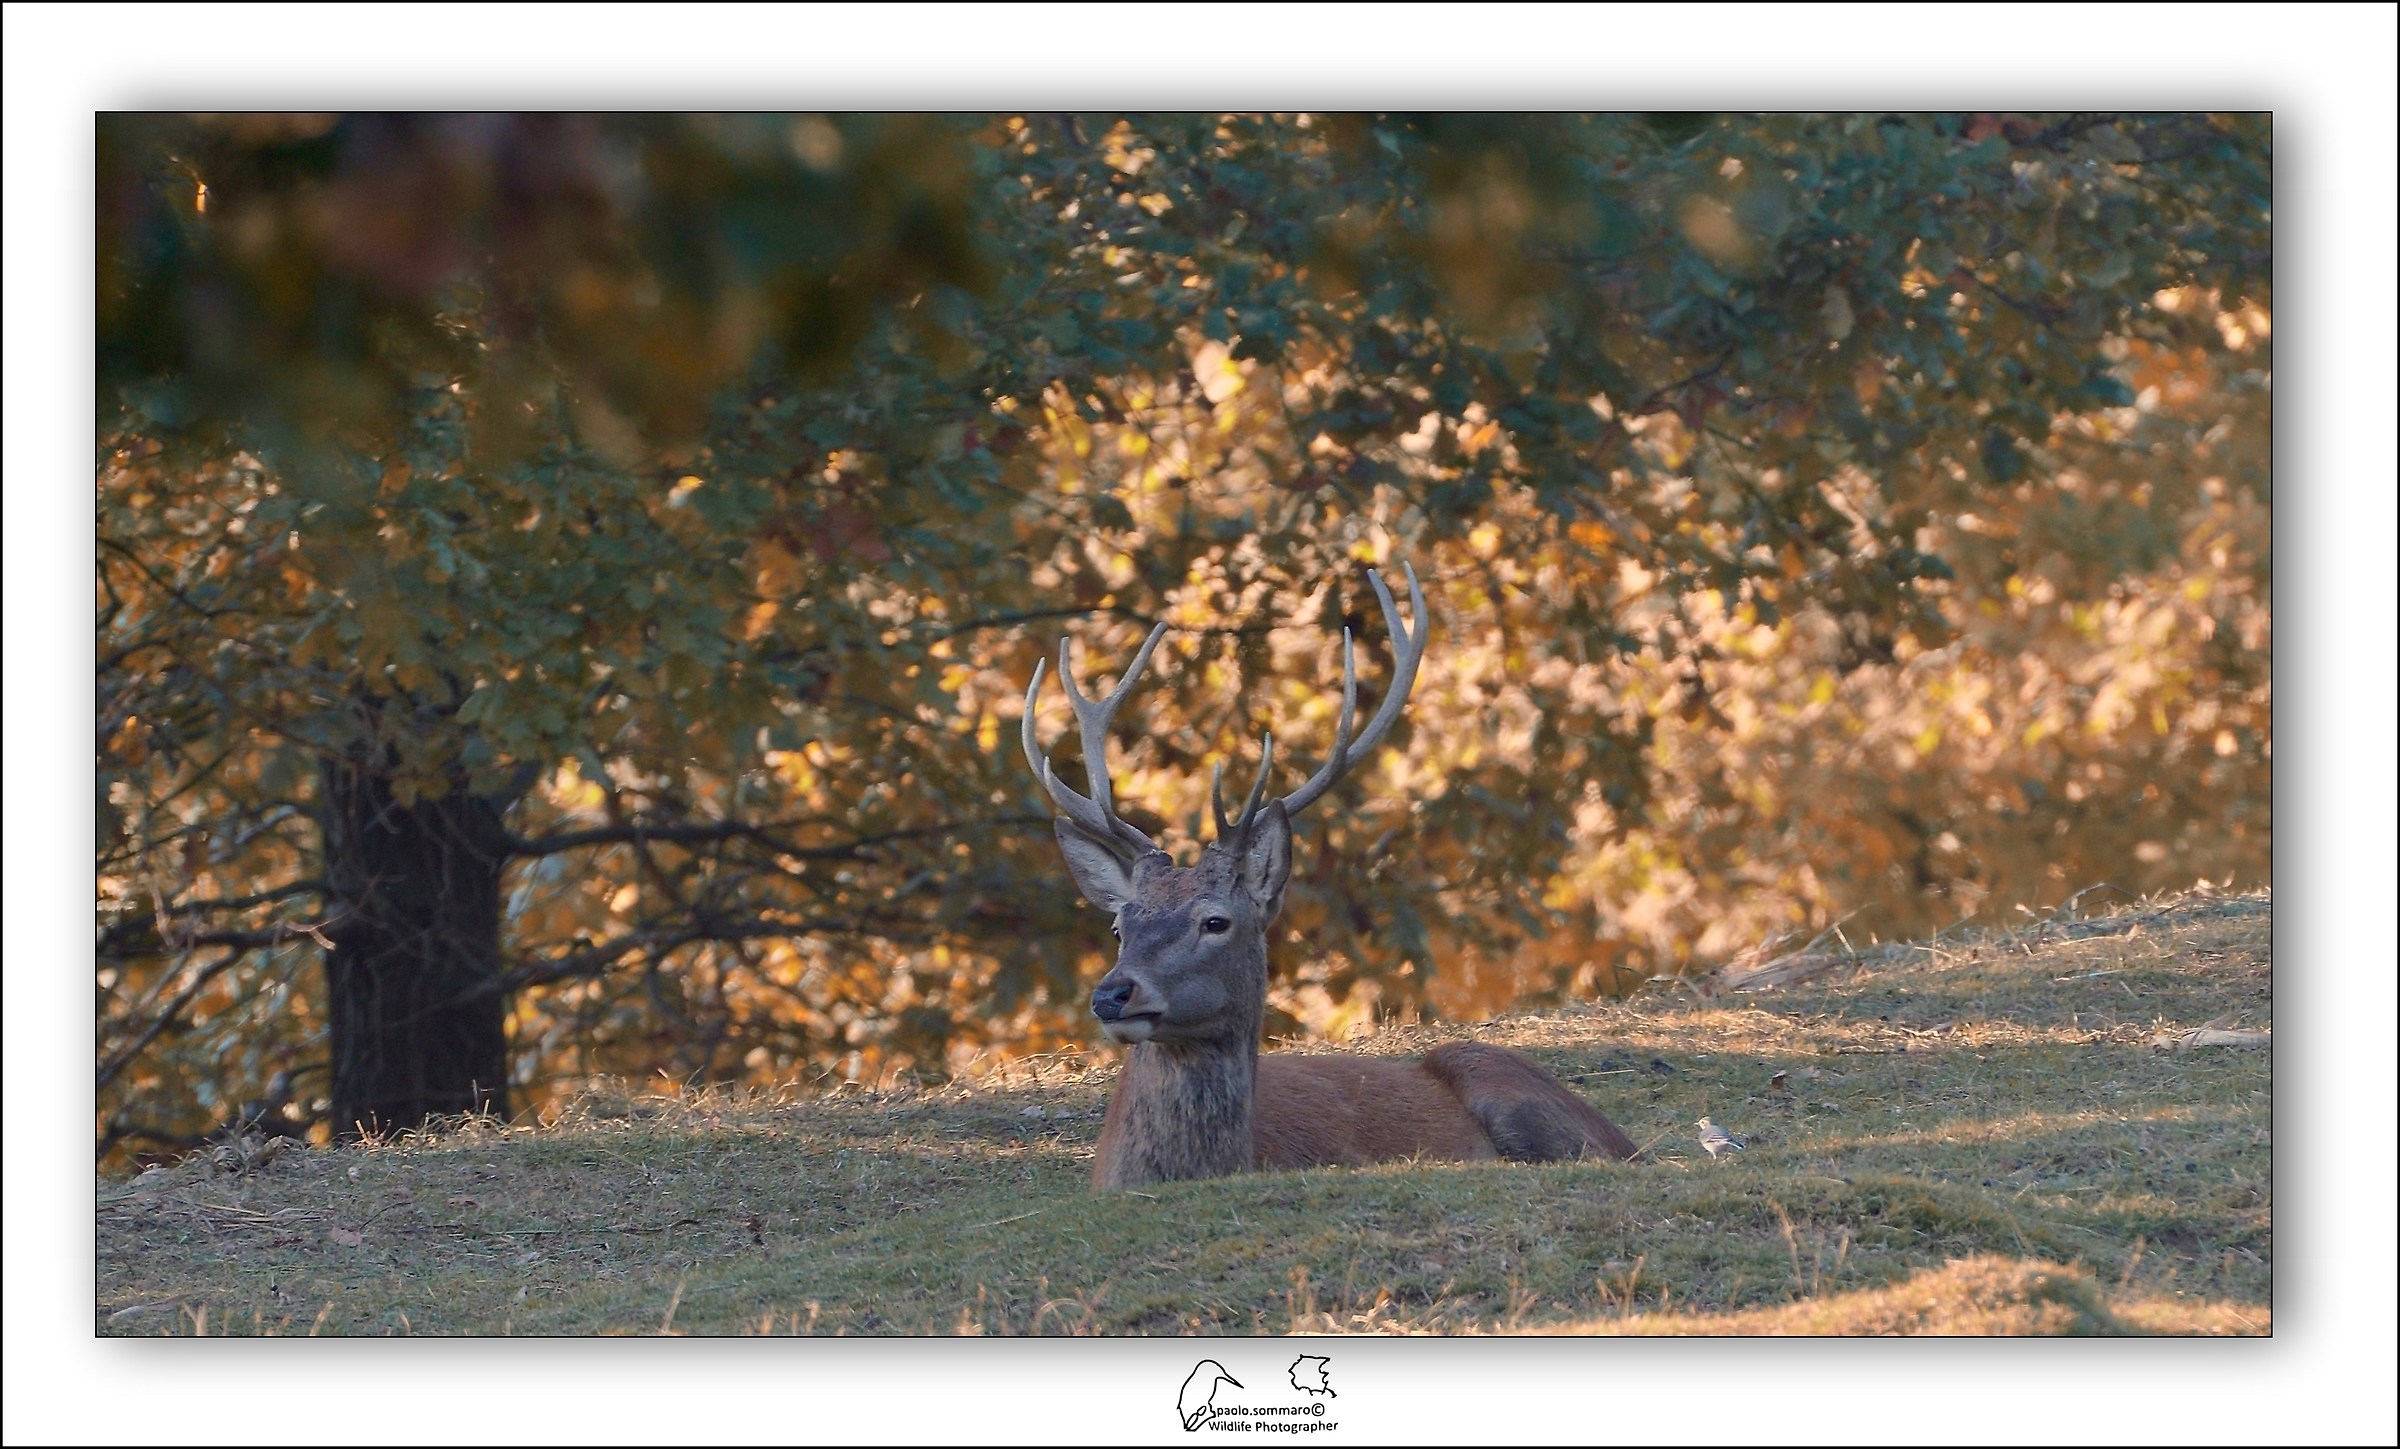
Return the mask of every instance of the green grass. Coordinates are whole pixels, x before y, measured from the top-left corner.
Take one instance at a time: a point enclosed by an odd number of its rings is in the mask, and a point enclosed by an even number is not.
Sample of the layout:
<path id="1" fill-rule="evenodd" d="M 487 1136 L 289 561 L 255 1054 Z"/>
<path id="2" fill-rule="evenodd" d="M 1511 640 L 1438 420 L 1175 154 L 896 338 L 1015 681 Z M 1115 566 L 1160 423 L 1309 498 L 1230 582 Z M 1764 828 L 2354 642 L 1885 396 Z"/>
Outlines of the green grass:
<path id="1" fill-rule="evenodd" d="M 1097 1198 L 1085 1184 L 1113 1060 L 1042 1059 L 974 1083 L 898 1094 L 590 1098 L 547 1126 L 491 1127 L 340 1149 L 288 1150 L 242 1173 L 200 1159 L 99 1185 L 97 1323 L 102 1333 L 533 1333 L 1850 1332 L 2257 1332 L 2269 1327 L 2272 1249 L 2269 1051 L 2153 1044 L 2181 1029 L 2271 1027 L 2271 898 L 2262 895 L 2158 903 L 2109 917 L 1868 953 L 1843 971 L 1775 990 L 1704 997 L 1689 988 L 1475 1028 L 1393 1031 L 1344 1050 L 1405 1054 L 1467 1034 L 1529 1051 L 1646 1144 L 1635 1163 L 1419 1165 L 1245 1176 Z M 1749 1151 L 1714 1162 L 1698 1150 L 1694 1120 L 1705 1113 L 1749 1141 Z"/>

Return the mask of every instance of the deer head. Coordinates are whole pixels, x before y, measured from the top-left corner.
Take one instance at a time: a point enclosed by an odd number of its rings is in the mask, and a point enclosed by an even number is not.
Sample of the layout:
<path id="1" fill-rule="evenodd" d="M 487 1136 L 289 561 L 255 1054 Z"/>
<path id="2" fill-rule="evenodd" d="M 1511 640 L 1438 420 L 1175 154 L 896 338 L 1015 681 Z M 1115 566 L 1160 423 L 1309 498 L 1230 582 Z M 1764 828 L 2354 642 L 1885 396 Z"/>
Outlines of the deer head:
<path id="1" fill-rule="evenodd" d="M 1409 695 L 1429 634 L 1429 613 L 1412 567 L 1405 569 L 1416 632 L 1405 630 L 1391 593 L 1377 572 L 1368 572 L 1394 643 L 1395 673 L 1375 716 L 1354 739 L 1356 679 L 1351 635 L 1343 631 L 1343 697 L 1332 754 L 1294 793 L 1262 802 L 1273 763 L 1273 737 L 1265 735 L 1258 777 L 1238 816 L 1227 816 L 1220 769 L 1211 786 L 1216 835 L 1195 867 L 1180 867 L 1144 833 L 1115 816 L 1106 752 L 1108 723 L 1138 680 L 1167 626 L 1154 629 L 1113 691 L 1095 703 L 1075 684 L 1069 640 L 1060 640 L 1059 674 L 1080 726 L 1090 796 L 1080 795 L 1058 779 L 1037 741 L 1034 712 L 1044 666 L 1038 664 L 1024 704 L 1022 739 L 1028 763 L 1062 813 L 1054 827 L 1070 871 L 1084 899 L 1112 914 L 1120 951 L 1115 965 L 1094 990 L 1091 1008 L 1111 1038 L 1121 1043 L 1256 1045 L 1264 1014 L 1267 930 L 1280 912 L 1291 863 L 1291 821 L 1377 746 L 1399 716 Z"/>

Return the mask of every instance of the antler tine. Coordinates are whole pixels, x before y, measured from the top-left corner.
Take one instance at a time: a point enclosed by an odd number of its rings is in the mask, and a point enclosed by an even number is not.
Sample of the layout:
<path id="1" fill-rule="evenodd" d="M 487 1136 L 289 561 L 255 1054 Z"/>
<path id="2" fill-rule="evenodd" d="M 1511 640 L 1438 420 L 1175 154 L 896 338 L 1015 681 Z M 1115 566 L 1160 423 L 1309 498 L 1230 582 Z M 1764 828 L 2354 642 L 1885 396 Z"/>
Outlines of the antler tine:
<path id="1" fill-rule="evenodd" d="M 1039 780 L 1047 774 L 1046 758 L 1039 747 L 1036 728 L 1036 703 L 1047 660 L 1037 658 L 1036 669 L 1026 692 L 1021 718 L 1021 744 L 1029 767 Z"/>
<path id="2" fill-rule="evenodd" d="M 1344 683 L 1342 707 L 1338 717 L 1334 747 L 1318 770 L 1296 791 L 1285 799 L 1286 814 L 1295 814 L 1324 793 L 1349 767 L 1356 698 L 1356 686 L 1353 641 L 1351 633 L 1346 627 L 1343 634 Z"/>
<path id="3" fill-rule="evenodd" d="M 1123 674 L 1116 688 L 1097 704 L 1084 695 L 1077 684 L 1070 663 L 1071 638 L 1063 637 L 1060 642 L 1060 677 L 1079 721 L 1091 798 L 1103 813 L 1113 818 L 1113 790 L 1107 765 L 1107 729 L 1115 712 L 1135 686 L 1169 625 L 1158 623 Z"/>
<path id="4" fill-rule="evenodd" d="M 1217 839 L 1221 842 L 1230 842 L 1244 824 L 1248 822 L 1262 797 L 1271 770 L 1274 745 L 1272 731 L 1267 731 L 1263 737 L 1261 765 L 1252 789 L 1239 814 L 1228 820 L 1220 790 L 1223 765 L 1221 761 L 1212 771 L 1211 799 L 1217 828 Z"/>
<path id="5" fill-rule="evenodd" d="M 1036 708 L 1039 690 L 1047 660 L 1037 660 L 1037 666 L 1026 694 L 1021 720 L 1021 742 L 1029 767 L 1059 810 L 1090 833 L 1114 846 L 1121 843 L 1107 816 L 1092 802 L 1057 780 L 1048 759 L 1039 746 L 1036 725 Z"/>
<path id="6" fill-rule="evenodd" d="M 1115 816 L 1107 755 L 1107 730 L 1116 709 L 1131 692 L 1168 627 L 1163 622 L 1155 627 L 1125 672 L 1115 690 L 1096 703 L 1084 695 L 1076 683 L 1070 661 L 1071 639 L 1060 639 L 1060 676 L 1070 703 L 1078 718 L 1091 797 L 1080 795 L 1057 778 L 1052 765 L 1040 749 L 1035 726 L 1035 706 L 1045 663 L 1040 660 L 1027 692 L 1020 733 L 1028 764 L 1058 807 L 1087 832 L 1137 857 L 1158 848 L 1145 834 Z"/>
<path id="7" fill-rule="evenodd" d="M 1334 751 L 1316 773 L 1296 791 L 1282 799 L 1287 813 L 1297 816 L 1378 745 L 1404 708 L 1429 639 L 1430 615 L 1412 565 L 1403 564 L 1416 626 L 1413 632 L 1405 628 L 1392 594 L 1376 570 L 1369 570 L 1368 578 L 1376 593 L 1393 643 L 1396 671 L 1375 716 L 1353 742 L 1348 732 L 1355 703 L 1355 680 L 1349 631 L 1344 632 L 1344 700 Z"/>

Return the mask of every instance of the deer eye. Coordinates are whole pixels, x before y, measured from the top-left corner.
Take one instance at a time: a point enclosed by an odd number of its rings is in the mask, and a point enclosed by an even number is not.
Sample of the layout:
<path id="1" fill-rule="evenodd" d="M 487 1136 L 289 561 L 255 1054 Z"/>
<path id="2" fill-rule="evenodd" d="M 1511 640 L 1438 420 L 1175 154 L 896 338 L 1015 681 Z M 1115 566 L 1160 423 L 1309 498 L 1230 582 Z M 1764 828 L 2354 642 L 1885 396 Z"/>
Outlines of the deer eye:
<path id="1" fill-rule="evenodd" d="M 1209 934 L 1222 934 L 1229 930 L 1231 924 L 1229 920 L 1220 916 L 1212 916 L 1203 921 L 1203 931 Z"/>

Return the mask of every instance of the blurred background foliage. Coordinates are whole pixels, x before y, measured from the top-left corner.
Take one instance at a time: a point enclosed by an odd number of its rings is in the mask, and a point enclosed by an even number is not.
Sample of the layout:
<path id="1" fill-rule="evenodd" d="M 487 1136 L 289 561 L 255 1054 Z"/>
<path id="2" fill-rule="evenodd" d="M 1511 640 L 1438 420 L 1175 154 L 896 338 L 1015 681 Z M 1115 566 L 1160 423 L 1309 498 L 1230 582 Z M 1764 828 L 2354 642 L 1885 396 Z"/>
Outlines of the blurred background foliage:
<path id="1" fill-rule="evenodd" d="M 1112 677 L 1155 621 L 1175 625 L 1119 733 L 1123 812 L 1192 854 L 1211 767 L 1246 782 L 1264 728 L 1293 772 L 1329 746 L 1344 624 L 1358 630 L 1368 708 L 1391 660 L 1362 570 L 1412 561 L 1434 611 L 1434 641 L 1410 712 L 1383 752 L 1305 817 L 1273 989 L 1276 1031 L 1320 1033 L 1624 992 L 1784 940 L 1921 933 L 2104 884 L 2123 892 L 2264 879 L 2269 859 L 2270 146 L 2265 116 L 103 116 L 98 151 L 97 1035 L 101 1152 L 168 1151 L 239 1119 L 321 1136 L 357 1109 L 358 1040 L 397 1041 L 435 1012 L 484 1013 L 501 1066 L 431 1047 L 408 1070 L 480 1072 L 477 1098 L 535 1110 L 598 1073 L 706 1081 L 950 1074 L 981 1056 L 1082 1044 L 1107 924 L 1075 901 L 1014 734 L 1035 657 L 1072 633 L 1088 679 Z M 355 841 L 415 820 L 424 869 L 362 868 Z M 1071 779 L 1064 707 L 1049 693 L 1042 723 Z"/>

